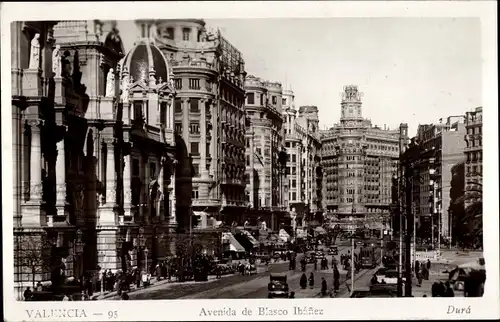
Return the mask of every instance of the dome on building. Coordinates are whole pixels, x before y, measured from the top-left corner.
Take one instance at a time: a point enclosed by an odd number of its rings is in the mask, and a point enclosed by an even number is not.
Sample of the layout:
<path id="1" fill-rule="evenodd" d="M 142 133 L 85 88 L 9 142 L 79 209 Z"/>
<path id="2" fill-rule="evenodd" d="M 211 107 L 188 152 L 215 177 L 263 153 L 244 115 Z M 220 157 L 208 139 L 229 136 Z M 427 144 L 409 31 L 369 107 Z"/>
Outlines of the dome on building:
<path id="1" fill-rule="evenodd" d="M 148 83 L 150 72 L 154 72 L 155 78 L 157 81 L 161 78 L 163 82 L 169 82 L 169 67 L 166 59 L 158 47 L 149 41 L 147 40 L 140 40 L 134 44 L 134 46 L 126 55 L 123 60 L 122 70 L 121 72 L 127 71 L 134 81 L 142 80 L 146 83 Z"/>

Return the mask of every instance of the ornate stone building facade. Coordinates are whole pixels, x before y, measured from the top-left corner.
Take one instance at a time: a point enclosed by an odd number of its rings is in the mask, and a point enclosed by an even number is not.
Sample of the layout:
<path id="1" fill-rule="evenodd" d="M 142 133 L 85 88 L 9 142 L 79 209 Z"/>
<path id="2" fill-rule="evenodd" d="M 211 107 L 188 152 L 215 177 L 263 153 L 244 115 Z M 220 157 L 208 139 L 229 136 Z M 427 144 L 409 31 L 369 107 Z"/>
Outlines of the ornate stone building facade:
<path id="1" fill-rule="evenodd" d="M 350 85 L 344 87 L 341 105 L 341 114 L 340 123 L 321 133 L 322 151 L 322 161 L 325 183 L 323 188 L 324 196 L 323 203 L 329 215 L 333 215 L 350 230 L 359 225 L 367 225 L 372 229 L 379 230 L 383 227 L 390 229 L 389 208 L 391 201 L 391 192 L 392 178 L 397 172 L 399 153 L 399 131 L 372 126 L 371 121 L 363 118 L 361 95 L 357 86 Z"/>
<path id="2" fill-rule="evenodd" d="M 212 217 L 229 225 L 236 220 L 241 221 L 243 212 L 246 208 L 245 191 L 245 139 L 244 84 L 246 75 L 244 61 L 241 53 L 220 34 L 207 31 L 204 20 L 181 20 L 137 21 L 144 31 L 152 30 L 157 44 L 172 66 L 175 77 L 173 81 L 177 92 L 174 111 L 175 132 L 179 162 L 176 188 L 183 197 L 178 200 L 178 211 L 183 211 L 183 223 L 179 222 L 180 227 L 190 227 L 187 221 L 191 213 L 200 217 Z"/>
<path id="3" fill-rule="evenodd" d="M 247 118 L 246 131 L 246 168 L 248 177 L 247 186 L 248 199 L 251 208 L 247 215 L 249 219 L 255 221 L 256 216 L 261 218 L 272 231 L 277 230 L 284 221 L 287 213 L 283 207 L 283 196 L 286 192 L 282 188 L 284 168 L 279 164 L 279 153 L 284 147 L 282 107 L 282 89 L 281 84 L 264 81 L 254 76 L 248 76 L 245 83 L 246 93 L 246 114 Z"/>
<path id="4" fill-rule="evenodd" d="M 161 245 L 154 236 L 167 234 L 177 225 L 170 209 L 176 206 L 171 187 L 174 158 L 173 123 L 173 102 L 175 91 L 169 81 L 171 72 L 159 49 L 146 40 L 137 44 L 126 57 L 114 22 L 87 21 L 35 22 L 16 22 L 12 24 L 12 106 L 13 122 L 14 189 L 15 282 L 18 289 L 35 280 L 59 282 L 62 275 L 80 277 L 84 274 L 95 272 L 98 268 L 127 269 L 131 265 L 146 265 L 166 255 L 169 245 Z M 29 257 L 38 259 L 34 265 L 29 264 Z"/>

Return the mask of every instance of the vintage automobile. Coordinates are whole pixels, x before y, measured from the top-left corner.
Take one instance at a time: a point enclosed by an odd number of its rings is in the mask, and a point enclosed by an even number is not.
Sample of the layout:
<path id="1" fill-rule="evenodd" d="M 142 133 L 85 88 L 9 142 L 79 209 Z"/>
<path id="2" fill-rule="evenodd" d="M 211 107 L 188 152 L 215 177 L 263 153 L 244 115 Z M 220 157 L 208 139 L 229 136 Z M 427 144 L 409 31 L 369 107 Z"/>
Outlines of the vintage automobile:
<path id="1" fill-rule="evenodd" d="M 338 255 L 338 247 L 336 246 L 332 246 L 328 251 L 328 255 Z"/>
<path id="2" fill-rule="evenodd" d="M 270 277 L 270 281 L 268 285 L 268 298 L 272 298 L 279 297 L 288 298 L 289 288 L 287 281 L 287 276 L 285 275 L 281 275 L 271 274 Z"/>

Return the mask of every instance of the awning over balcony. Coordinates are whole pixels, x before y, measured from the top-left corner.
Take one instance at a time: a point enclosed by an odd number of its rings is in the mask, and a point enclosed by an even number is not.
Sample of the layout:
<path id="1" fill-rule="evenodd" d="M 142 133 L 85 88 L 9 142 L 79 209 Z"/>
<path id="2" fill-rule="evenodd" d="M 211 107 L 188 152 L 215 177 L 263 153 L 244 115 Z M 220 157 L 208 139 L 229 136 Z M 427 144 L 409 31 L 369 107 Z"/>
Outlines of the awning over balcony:
<path id="1" fill-rule="evenodd" d="M 239 252 L 245 252 L 245 250 L 243 246 L 237 241 L 233 234 L 232 234 L 228 232 L 224 232 L 226 233 L 222 233 L 222 238 L 223 242 L 225 242 L 229 243 L 230 251 Z"/>

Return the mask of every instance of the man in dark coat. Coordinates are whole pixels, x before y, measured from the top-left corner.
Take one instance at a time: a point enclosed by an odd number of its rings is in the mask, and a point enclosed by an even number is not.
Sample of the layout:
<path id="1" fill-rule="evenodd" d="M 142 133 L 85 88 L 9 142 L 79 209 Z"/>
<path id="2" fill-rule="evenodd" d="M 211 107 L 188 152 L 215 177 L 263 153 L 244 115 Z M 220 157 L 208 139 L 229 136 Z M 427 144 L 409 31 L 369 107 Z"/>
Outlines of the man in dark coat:
<path id="1" fill-rule="evenodd" d="M 323 297 L 326 296 L 327 288 L 327 284 L 326 280 L 322 277 L 321 288 L 321 294 Z"/>
<path id="2" fill-rule="evenodd" d="M 309 284 L 310 288 L 313 288 L 314 286 L 314 276 L 313 272 L 311 272 L 309 278 Z"/>
<path id="3" fill-rule="evenodd" d="M 24 292 L 24 300 L 26 301 L 30 301 L 32 296 L 32 292 L 30 288 L 31 287 L 27 287 L 27 288 Z"/>
<path id="4" fill-rule="evenodd" d="M 430 269 L 431 267 L 431 263 L 429 259 L 427 261 L 427 269 Z"/>
<path id="5" fill-rule="evenodd" d="M 334 266 L 334 289 L 335 293 L 339 290 L 340 282 L 340 274 L 337 268 L 337 266 Z"/>
<path id="6" fill-rule="evenodd" d="M 303 273 L 300 280 L 300 285 L 302 289 L 305 289 L 307 286 L 307 277 L 305 273 Z"/>

